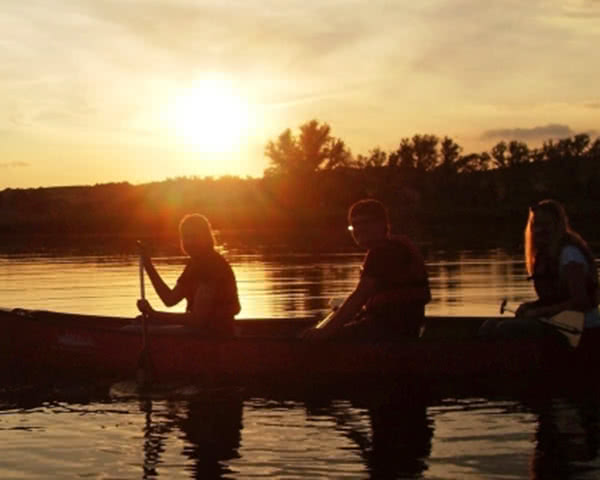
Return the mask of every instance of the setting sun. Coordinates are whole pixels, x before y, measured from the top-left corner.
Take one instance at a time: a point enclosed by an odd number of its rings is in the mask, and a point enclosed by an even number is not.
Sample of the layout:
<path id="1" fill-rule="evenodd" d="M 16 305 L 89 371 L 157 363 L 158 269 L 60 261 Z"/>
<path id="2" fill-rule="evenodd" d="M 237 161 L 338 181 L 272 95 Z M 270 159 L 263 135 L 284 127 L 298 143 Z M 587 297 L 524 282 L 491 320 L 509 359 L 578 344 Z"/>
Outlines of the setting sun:
<path id="1" fill-rule="evenodd" d="M 249 124 L 249 107 L 247 101 L 241 97 L 234 87 L 223 78 L 206 78 L 176 97 L 168 111 L 167 117 L 170 129 L 187 145 L 192 147 L 195 151 L 217 153 L 233 151 L 248 134 Z"/>

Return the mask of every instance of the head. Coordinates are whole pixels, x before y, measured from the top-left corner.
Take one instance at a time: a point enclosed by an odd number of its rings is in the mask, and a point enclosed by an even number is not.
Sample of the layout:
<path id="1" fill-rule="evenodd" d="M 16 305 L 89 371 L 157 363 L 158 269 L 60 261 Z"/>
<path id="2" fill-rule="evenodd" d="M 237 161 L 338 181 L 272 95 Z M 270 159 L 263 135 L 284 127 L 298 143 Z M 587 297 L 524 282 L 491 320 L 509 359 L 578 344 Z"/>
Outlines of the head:
<path id="1" fill-rule="evenodd" d="M 565 236 L 572 233 L 566 213 L 562 205 L 558 202 L 554 200 L 543 200 L 538 203 L 530 207 L 528 220 L 525 231 L 526 262 L 529 273 L 533 274 L 534 263 L 536 254 L 540 251 L 544 250 L 550 253 L 558 253 L 558 247 Z"/>
<path id="2" fill-rule="evenodd" d="M 389 236 L 389 221 L 387 211 L 384 205 L 379 201 L 372 199 L 365 199 L 355 203 L 349 208 L 348 217 L 349 228 L 357 245 L 364 248 L 371 248 L 384 241 Z"/>
<path id="3" fill-rule="evenodd" d="M 179 228 L 180 242 L 181 250 L 186 254 L 190 256 L 195 256 L 213 249 L 215 244 L 213 233 L 208 219 L 202 215 L 198 214 L 188 214 L 180 221 Z"/>

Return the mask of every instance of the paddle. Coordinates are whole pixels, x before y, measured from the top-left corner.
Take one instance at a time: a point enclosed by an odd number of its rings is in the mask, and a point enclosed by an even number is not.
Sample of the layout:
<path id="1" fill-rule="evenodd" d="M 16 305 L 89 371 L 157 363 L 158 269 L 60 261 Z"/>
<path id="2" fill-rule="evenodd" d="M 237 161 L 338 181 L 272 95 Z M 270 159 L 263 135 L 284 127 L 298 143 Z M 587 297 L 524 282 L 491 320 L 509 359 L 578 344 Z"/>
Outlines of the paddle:
<path id="1" fill-rule="evenodd" d="M 139 356 L 137 365 L 136 376 L 137 382 L 140 387 L 145 387 L 151 383 L 154 375 L 154 370 L 152 361 L 148 347 L 148 333 L 147 316 L 144 312 L 142 315 L 142 349 Z M 142 253 L 140 251 L 139 262 L 140 292 L 141 299 L 145 300 L 144 270 Z M 138 241 L 138 247 L 141 247 L 141 243 Z"/>
<path id="2" fill-rule="evenodd" d="M 551 317 L 535 317 L 540 322 L 552 326 L 568 340 L 570 346 L 576 348 L 580 341 L 583 330 L 584 316 L 582 312 L 572 311 L 567 310 L 559 313 Z M 500 314 L 507 312 L 516 313 L 515 311 L 507 307 L 507 299 L 505 298 L 502 302 L 500 308 Z"/>

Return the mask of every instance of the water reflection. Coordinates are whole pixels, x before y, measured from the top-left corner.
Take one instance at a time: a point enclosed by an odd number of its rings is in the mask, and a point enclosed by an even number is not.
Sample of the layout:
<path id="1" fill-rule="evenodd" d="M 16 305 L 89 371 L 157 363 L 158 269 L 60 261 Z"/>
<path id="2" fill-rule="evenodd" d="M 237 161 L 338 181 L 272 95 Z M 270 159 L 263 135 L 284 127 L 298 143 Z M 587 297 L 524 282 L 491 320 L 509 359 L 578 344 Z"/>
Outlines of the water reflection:
<path id="1" fill-rule="evenodd" d="M 416 402 L 405 401 L 398 403 L 387 403 L 369 408 L 372 432 L 372 447 L 364 452 L 365 460 L 373 478 L 389 479 L 418 475 L 427 469 L 426 461 L 431 451 L 431 444 L 433 433 L 433 423 L 428 419 L 426 405 Z"/>
<path id="2" fill-rule="evenodd" d="M 267 395 L 258 399 L 238 395 L 202 394 L 179 400 L 166 399 L 125 402 L 117 409 L 96 389 L 88 395 L 76 386 L 58 391 L 54 385 L 42 392 L 33 387 L 0 390 L 0 428 L 4 445 L 0 477 L 11 478 L 19 465 L 29 466 L 21 478 L 50 478 L 49 471 L 62 478 L 101 477 L 108 470 L 124 478 L 198 478 L 247 478 L 253 476 L 364 478 L 532 478 L 594 478 L 600 471 L 600 402 L 593 394 L 568 399 L 549 391 L 546 395 L 506 391 L 500 402 L 490 395 L 477 399 L 478 385 L 471 384 L 473 390 L 440 403 L 409 390 L 375 389 L 367 394 L 349 392 L 332 398 L 296 398 L 290 403 L 275 401 Z M 138 295 L 137 259 L 133 250 L 125 255 L 57 256 L 3 255 L 0 259 L 0 306 L 8 306 L 112 315 L 136 315 L 135 300 Z M 302 317 L 324 314 L 329 298 L 347 294 L 355 284 L 362 259 L 361 252 L 322 253 L 235 249 L 226 252 L 237 274 L 243 308 L 241 317 Z M 497 315 L 500 298 L 507 297 L 515 304 L 534 295 L 526 279 L 521 254 L 496 249 L 487 251 L 429 251 L 427 260 L 434 300 L 427 308 L 430 315 Z M 156 262 L 168 283 L 175 281 L 184 259 L 174 250 Z M 70 460 L 55 461 L 58 451 Z M 71 408 L 53 408 L 58 400 Z M 110 445 L 102 449 L 89 449 L 89 445 Z"/>
<path id="3" fill-rule="evenodd" d="M 458 478 L 473 479 L 528 478 L 532 480 L 596 478 L 600 468 L 598 453 L 600 442 L 600 402 L 597 396 L 558 397 L 550 392 L 531 392 L 517 400 L 494 400 L 490 398 L 454 398 L 440 402 L 404 385 L 395 389 L 380 388 L 341 397 L 321 395 L 249 397 L 239 390 L 207 391 L 191 389 L 189 398 L 170 398 L 168 391 L 136 401 L 108 400 L 95 385 L 88 390 L 76 386 L 38 391 L 32 388 L 0 391 L 0 430 L 10 449 L 6 449 L 0 467 L 0 476 L 19 463 L 30 464 L 30 470 L 19 478 L 50 478 L 39 473 L 52 468 L 64 478 L 75 478 L 108 468 L 116 473 L 126 464 L 131 473 L 118 478 L 141 478 L 130 471 L 137 468 L 145 479 L 168 478 L 247 478 L 251 476 L 287 476 L 291 478 Z M 56 454 L 65 450 L 87 453 L 79 465 L 71 453 L 69 463 L 56 463 Z M 81 446 L 85 444 L 110 445 L 110 449 L 90 450 Z"/>
<path id="4" fill-rule="evenodd" d="M 418 391 L 399 390 L 395 388 L 390 391 L 377 391 L 365 398 L 364 393 L 360 399 L 337 400 L 326 402 L 313 400 L 306 404 L 307 414 L 311 417 L 330 418 L 334 421 L 336 430 L 351 441 L 360 454 L 371 478 L 381 479 L 416 478 L 428 469 L 427 459 L 430 454 L 434 429 L 433 420 L 427 416 L 427 402 Z"/>
<path id="5" fill-rule="evenodd" d="M 226 461 L 239 457 L 238 450 L 241 438 L 243 404 L 242 399 L 235 395 L 225 397 L 221 396 L 217 401 L 195 400 L 187 403 L 184 416 L 178 418 L 177 425 L 183 434 L 187 445 L 183 449 L 183 454 L 192 461 L 191 473 L 193 478 L 199 479 L 212 478 L 219 478 L 233 471 L 227 466 Z"/>
<path id="6" fill-rule="evenodd" d="M 598 453 L 600 437 L 600 403 L 589 398 L 573 400 L 562 398 L 550 398 L 535 406 L 538 413 L 538 422 L 535 436 L 536 442 L 535 450 L 531 460 L 531 480 L 540 480 L 554 478 L 576 478 L 591 471 L 597 472 L 597 468 L 591 467 L 595 462 L 598 466 Z"/>
<path id="7" fill-rule="evenodd" d="M 227 392 L 223 391 L 217 395 L 211 394 L 196 395 L 188 400 L 167 400 L 153 412 L 153 400 L 147 399 L 140 401 L 140 411 L 144 413 L 145 421 L 143 432 L 144 442 L 143 479 L 160 477 L 160 466 L 164 465 L 163 457 L 168 440 L 176 436 L 182 441 L 181 455 L 189 460 L 185 468 L 190 474 L 188 478 L 221 478 L 232 472 L 228 465 L 228 461 L 239 457 L 238 450 L 240 444 L 242 427 L 243 399 L 236 391 Z"/>
<path id="8" fill-rule="evenodd" d="M 147 479 L 158 476 L 157 467 L 160 461 L 160 456 L 164 449 L 164 444 L 166 436 L 170 429 L 166 428 L 164 424 L 153 422 L 152 413 L 152 400 L 142 400 L 139 406 L 140 410 L 144 415 L 145 422 L 143 432 L 143 447 L 144 459 L 142 467 L 143 469 L 143 478 Z"/>

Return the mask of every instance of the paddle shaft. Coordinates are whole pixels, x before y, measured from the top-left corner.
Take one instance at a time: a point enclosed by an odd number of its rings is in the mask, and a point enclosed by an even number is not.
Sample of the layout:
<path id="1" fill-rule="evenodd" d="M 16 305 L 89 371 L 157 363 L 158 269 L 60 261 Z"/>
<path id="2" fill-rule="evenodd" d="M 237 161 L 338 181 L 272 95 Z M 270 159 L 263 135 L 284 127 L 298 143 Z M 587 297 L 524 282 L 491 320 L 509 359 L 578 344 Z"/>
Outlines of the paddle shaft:
<path id="1" fill-rule="evenodd" d="M 140 253 L 139 262 L 139 266 L 140 288 L 140 297 L 143 301 L 145 298 L 145 291 L 144 272 L 143 257 Z"/>
<path id="2" fill-rule="evenodd" d="M 140 289 L 140 296 L 142 300 L 145 300 L 145 284 L 144 273 L 143 256 L 144 255 L 140 254 L 139 259 L 139 267 Z M 146 349 L 147 341 L 147 315 L 144 313 L 142 316 L 142 324 L 143 346 L 143 351 L 147 350 Z"/>
<path id="3" fill-rule="evenodd" d="M 138 383 L 142 388 L 151 382 L 152 374 L 152 361 L 148 349 L 148 330 L 147 313 L 142 313 L 142 349 L 139 356 L 137 373 L 136 374 Z M 139 263 L 140 291 L 141 300 L 145 300 L 145 292 L 144 273 L 143 256 L 140 252 Z"/>

